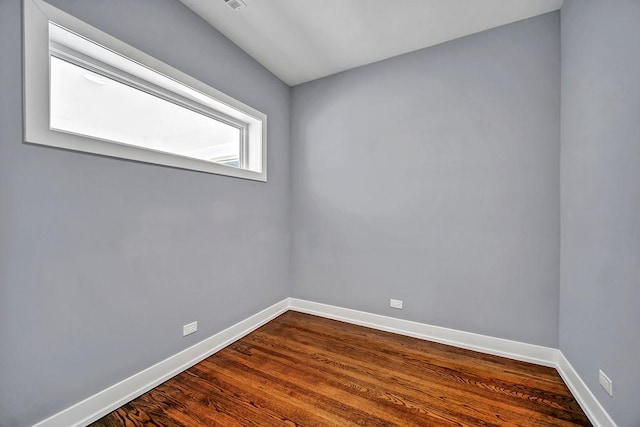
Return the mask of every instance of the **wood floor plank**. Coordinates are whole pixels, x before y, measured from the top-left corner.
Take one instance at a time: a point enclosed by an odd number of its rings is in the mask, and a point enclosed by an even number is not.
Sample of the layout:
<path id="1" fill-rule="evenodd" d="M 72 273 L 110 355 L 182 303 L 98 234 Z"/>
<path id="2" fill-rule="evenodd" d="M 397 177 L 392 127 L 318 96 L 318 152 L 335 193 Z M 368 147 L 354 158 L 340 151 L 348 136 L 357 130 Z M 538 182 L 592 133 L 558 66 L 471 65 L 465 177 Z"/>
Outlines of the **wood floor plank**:
<path id="1" fill-rule="evenodd" d="M 327 378 L 341 378 L 351 384 L 361 384 L 357 388 L 369 391 L 379 388 L 383 389 L 386 395 L 391 391 L 395 393 L 402 393 L 408 399 L 415 399 L 419 401 L 448 401 L 450 405 L 457 405 L 456 410 L 462 412 L 470 412 L 471 417 L 474 413 L 489 411 L 485 414 L 486 423 L 498 413 L 505 422 L 511 420 L 513 425 L 516 419 L 525 420 L 532 416 L 545 419 L 544 414 L 537 414 L 526 407 L 538 409 L 535 402 L 530 402 L 529 396 L 525 396 L 526 400 L 524 404 L 520 404 L 498 407 L 495 395 L 485 396 L 451 387 L 450 379 L 437 382 L 431 381 L 428 388 L 424 386 L 424 382 L 419 378 L 421 373 L 400 372 L 392 367 L 377 367 L 375 372 L 370 369 L 368 362 L 341 359 L 339 356 L 314 353 L 310 359 L 305 349 L 296 353 L 295 350 L 281 350 L 268 355 L 275 359 L 283 357 L 291 357 L 298 360 L 301 365 L 299 371 L 309 377 L 308 369 L 314 369 Z M 257 345 L 253 349 L 269 352 L 267 348 Z M 264 343 L 259 337 L 254 335 L 251 341 Z M 555 425 L 559 425 L 557 417 L 553 417 Z M 291 349 L 296 346 L 290 344 Z M 344 371 L 341 374 L 336 370 Z"/>
<path id="2" fill-rule="evenodd" d="M 361 337 L 355 334 L 349 334 L 349 330 L 343 331 L 342 327 L 335 327 L 331 336 L 323 336 L 323 340 L 330 344 L 334 340 L 344 340 L 352 347 L 366 348 L 373 338 L 377 345 L 375 351 L 395 355 L 401 354 L 404 360 L 416 359 L 411 355 L 419 352 L 417 360 L 421 363 L 427 362 L 432 365 L 444 366 L 453 369 L 463 370 L 467 367 L 475 365 L 479 360 L 483 360 L 482 366 L 485 371 L 490 371 L 495 379 L 503 379 L 511 382 L 514 378 L 508 378 L 509 374 L 521 382 L 524 376 L 529 376 L 538 384 L 546 379 L 551 380 L 545 388 L 551 388 L 560 393 L 570 394 L 557 375 L 548 375 L 551 371 L 547 368 L 521 362 L 513 361 L 515 366 L 519 365 L 517 371 L 511 371 L 505 368 L 503 358 L 471 352 L 442 344 L 434 343 L 400 336 L 386 332 L 368 329 Z M 301 322 L 291 325 L 282 320 L 280 324 L 285 327 L 291 326 L 296 329 L 287 332 L 296 335 L 309 332 L 313 340 L 322 333 L 322 329 L 315 326 L 312 321 Z M 534 368 L 531 373 L 526 372 L 525 368 Z M 276 318 L 276 322 L 281 320 Z"/>
<path id="3" fill-rule="evenodd" d="M 302 387 L 314 387 L 323 394 L 332 396 L 340 401 L 349 400 L 351 405 L 355 407 L 366 407 L 370 413 L 396 424 L 405 425 L 422 417 L 432 418 L 443 423 L 454 423 L 460 418 L 469 423 L 480 424 L 479 419 L 474 416 L 476 411 L 457 411 L 453 413 L 436 405 L 428 404 L 432 400 L 439 398 L 433 395 L 430 400 L 427 392 L 413 393 L 409 388 L 384 386 L 374 377 L 366 375 L 359 375 L 353 372 L 340 372 L 334 369 L 323 369 L 304 359 L 296 360 L 281 353 L 277 354 L 266 351 L 262 353 L 258 347 L 253 347 L 253 351 L 246 361 L 256 363 L 279 375 L 288 375 L 286 367 L 289 363 L 299 363 L 297 370 L 302 375 L 295 382 Z"/>
<path id="4" fill-rule="evenodd" d="M 418 378 L 426 373 L 430 376 L 429 381 L 432 387 L 439 384 L 449 388 L 462 388 L 466 399 L 476 394 L 490 395 L 491 399 L 513 398 L 523 400 L 522 404 L 528 406 L 536 405 L 535 400 L 538 404 L 548 405 L 560 409 L 571 411 L 577 407 L 573 398 L 567 399 L 568 392 L 559 394 L 554 394 L 548 390 L 528 386 L 522 382 L 510 383 L 494 379 L 492 373 L 485 373 L 476 366 L 458 367 L 457 369 L 422 363 L 413 356 L 401 353 L 393 354 L 387 354 L 374 349 L 360 348 L 352 341 L 344 345 L 338 341 L 333 342 L 329 339 L 323 339 L 321 343 L 317 342 L 314 335 L 305 335 L 305 331 L 300 330 L 296 332 L 282 331 L 287 338 L 288 347 L 293 348 L 301 345 L 305 348 L 301 351 L 306 354 L 318 348 L 333 354 L 325 357 L 339 359 L 341 354 L 357 353 L 357 357 L 345 356 L 353 359 L 354 364 L 364 363 L 370 366 L 376 366 L 376 375 L 380 375 L 388 367 L 402 367 L 402 371 Z M 263 335 L 259 332 L 251 336 L 247 340 L 258 339 Z M 483 381 L 483 378 L 491 378 L 490 382 Z M 278 347 L 282 347 L 282 343 L 277 343 Z M 545 369 L 556 372 L 549 368 Z"/>
<path id="5" fill-rule="evenodd" d="M 326 319 L 320 317 L 289 311 L 212 356 L 97 421 L 94 427 L 181 426 L 529 426 L 590 426 L 589 421 L 558 374 L 554 369 Z"/>

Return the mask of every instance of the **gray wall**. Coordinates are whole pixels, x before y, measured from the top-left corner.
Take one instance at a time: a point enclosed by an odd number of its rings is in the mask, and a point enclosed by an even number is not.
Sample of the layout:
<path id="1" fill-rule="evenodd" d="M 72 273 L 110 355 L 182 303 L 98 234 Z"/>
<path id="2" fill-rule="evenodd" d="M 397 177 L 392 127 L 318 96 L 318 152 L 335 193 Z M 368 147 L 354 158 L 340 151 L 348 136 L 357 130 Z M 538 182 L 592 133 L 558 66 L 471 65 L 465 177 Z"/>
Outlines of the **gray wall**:
<path id="1" fill-rule="evenodd" d="M 640 427 L 640 258 L 640 2 L 636 0 L 603 1 L 599 0 L 565 0 L 562 10 L 562 205 L 561 285 L 560 290 L 560 348 L 598 399 L 621 427 Z M 614 382 L 614 395 L 612 399 L 598 384 L 598 369 L 602 369 Z"/>
<path id="2" fill-rule="evenodd" d="M 22 144 L 21 113 L 20 0 L 0 0 L 0 246 L 0 426 L 29 425 L 161 360 L 287 296 L 299 297 L 438 325 L 549 346 L 560 348 L 620 426 L 640 426 L 637 356 L 640 352 L 640 309 L 640 129 L 637 118 L 640 107 L 640 28 L 640 4 L 636 1 L 566 0 L 562 10 L 562 73 L 560 69 L 560 18 L 552 13 L 299 86 L 291 91 L 281 82 L 182 5 L 172 0 L 89 2 L 54 0 L 56 5 L 144 51 L 269 114 L 269 182 L 265 184 Z M 609 398 L 596 382 L 600 367 L 614 380 L 614 398 Z M 200 332 L 182 339 L 181 325 L 198 319 Z M 404 311 L 388 309 L 388 298 L 404 299 Z M 562 95 L 562 155 L 560 151 L 560 91 Z M 293 228 L 293 246 L 288 245 L 290 222 Z"/>
<path id="3" fill-rule="evenodd" d="M 235 323 L 289 295 L 289 88 L 176 0 L 111 0 L 107 2 L 58 0 L 53 3 L 93 25 L 266 113 L 269 119 L 269 183 L 261 183 L 22 144 L 21 117 L 21 95 L 20 0 L 0 0 L 0 278 L 0 426 L 28 425 L 63 409 Z M 183 339 L 182 324 L 198 320 L 199 332 Z"/>
<path id="4" fill-rule="evenodd" d="M 293 296 L 371 312 L 552 347 L 558 346 L 560 71 L 560 15 L 555 12 L 298 86 L 292 90 L 292 174 L 293 202 L 292 277 Z M 404 299 L 404 311 L 389 309 L 389 298 Z"/>

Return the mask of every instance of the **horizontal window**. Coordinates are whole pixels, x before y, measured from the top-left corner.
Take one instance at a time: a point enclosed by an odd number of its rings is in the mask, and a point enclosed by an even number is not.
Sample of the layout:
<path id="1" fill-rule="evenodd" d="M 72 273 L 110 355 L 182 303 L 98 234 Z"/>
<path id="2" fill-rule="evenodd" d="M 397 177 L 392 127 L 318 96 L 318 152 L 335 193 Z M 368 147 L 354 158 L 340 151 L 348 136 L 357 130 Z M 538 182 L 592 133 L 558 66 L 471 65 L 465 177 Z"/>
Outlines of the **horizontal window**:
<path id="1" fill-rule="evenodd" d="M 33 143 L 182 168 L 257 180 L 266 181 L 266 116 L 252 108 L 139 51 L 39 0 L 26 0 L 25 6 L 25 141 Z"/>
<path id="2" fill-rule="evenodd" d="M 244 128 L 223 122 L 91 71 L 56 57 L 51 57 L 51 101 L 50 124 L 52 129 L 184 156 L 222 163 L 234 162 L 240 166 L 240 150 L 243 138 Z"/>

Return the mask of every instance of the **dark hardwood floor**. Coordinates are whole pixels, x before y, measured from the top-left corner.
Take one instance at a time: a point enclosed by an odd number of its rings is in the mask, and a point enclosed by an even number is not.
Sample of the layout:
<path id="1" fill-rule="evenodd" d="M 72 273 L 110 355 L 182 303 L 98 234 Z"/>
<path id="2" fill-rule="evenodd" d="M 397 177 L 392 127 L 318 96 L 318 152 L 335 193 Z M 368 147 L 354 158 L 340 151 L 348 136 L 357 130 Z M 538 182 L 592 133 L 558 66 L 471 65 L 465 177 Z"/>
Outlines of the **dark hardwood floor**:
<path id="1" fill-rule="evenodd" d="M 555 369 L 535 365 L 393 334 L 290 311 L 191 368 L 97 421 L 94 426 L 346 426 L 587 426 L 591 425 Z"/>

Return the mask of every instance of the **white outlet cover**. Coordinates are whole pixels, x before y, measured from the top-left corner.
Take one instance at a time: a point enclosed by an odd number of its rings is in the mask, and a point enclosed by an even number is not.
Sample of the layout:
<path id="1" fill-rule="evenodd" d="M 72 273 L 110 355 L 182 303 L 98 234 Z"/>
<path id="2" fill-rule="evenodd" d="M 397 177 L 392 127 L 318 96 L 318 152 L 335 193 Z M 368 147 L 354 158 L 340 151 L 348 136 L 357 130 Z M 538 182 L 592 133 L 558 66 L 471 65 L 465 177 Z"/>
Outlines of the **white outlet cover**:
<path id="1" fill-rule="evenodd" d="M 599 370 L 599 382 L 601 385 L 607 392 L 611 397 L 613 393 L 613 387 L 611 379 L 608 378 L 605 373 L 601 370 Z"/>
<path id="2" fill-rule="evenodd" d="M 198 327 L 197 322 L 197 321 L 183 326 L 183 336 L 186 336 L 196 332 Z"/>
<path id="3" fill-rule="evenodd" d="M 392 308 L 399 309 L 403 309 L 403 302 L 402 300 L 390 299 L 390 307 Z"/>

